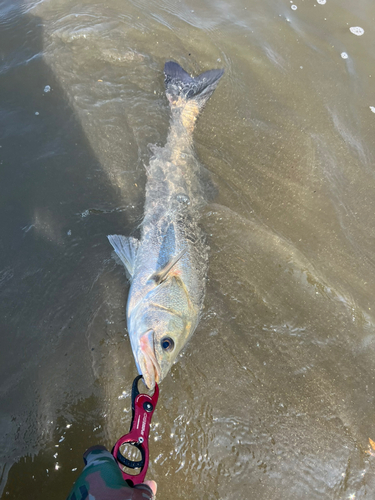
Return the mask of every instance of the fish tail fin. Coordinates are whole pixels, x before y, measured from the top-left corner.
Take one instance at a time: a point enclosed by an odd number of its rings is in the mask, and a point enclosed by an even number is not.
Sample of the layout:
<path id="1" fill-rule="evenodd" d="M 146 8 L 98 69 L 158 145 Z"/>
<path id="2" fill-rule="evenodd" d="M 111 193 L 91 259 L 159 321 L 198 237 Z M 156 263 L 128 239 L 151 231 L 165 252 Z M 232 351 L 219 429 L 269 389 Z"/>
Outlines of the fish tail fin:
<path id="1" fill-rule="evenodd" d="M 212 94 L 217 86 L 224 72 L 224 69 L 215 69 L 204 72 L 196 77 L 191 77 L 177 62 L 169 61 L 165 63 L 164 71 L 165 77 L 166 94 L 171 106 L 172 110 L 178 109 L 180 113 L 182 123 L 187 129 L 192 131 L 197 117 Z"/>

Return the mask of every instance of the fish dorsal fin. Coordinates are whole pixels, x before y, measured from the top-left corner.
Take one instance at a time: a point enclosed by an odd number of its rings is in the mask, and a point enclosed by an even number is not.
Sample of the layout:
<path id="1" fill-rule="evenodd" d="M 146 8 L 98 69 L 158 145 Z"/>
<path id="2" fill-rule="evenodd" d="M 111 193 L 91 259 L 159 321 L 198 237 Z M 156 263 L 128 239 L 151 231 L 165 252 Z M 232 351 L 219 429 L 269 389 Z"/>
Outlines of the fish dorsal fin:
<path id="1" fill-rule="evenodd" d="M 177 256 L 171 258 L 168 262 L 161 270 L 154 273 L 150 278 L 152 280 L 158 285 L 164 281 L 172 269 L 179 261 L 183 256 L 186 253 L 187 249 L 183 249 Z"/>
<path id="2" fill-rule="evenodd" d="M 139 245 L 139 240 L 133 237 L 127 237 L 120 235 L 107 235 L 108 239 L 115 251 L 129 273 L 131 278 L 134 273 L 134 266 L 137 252 Z"/>

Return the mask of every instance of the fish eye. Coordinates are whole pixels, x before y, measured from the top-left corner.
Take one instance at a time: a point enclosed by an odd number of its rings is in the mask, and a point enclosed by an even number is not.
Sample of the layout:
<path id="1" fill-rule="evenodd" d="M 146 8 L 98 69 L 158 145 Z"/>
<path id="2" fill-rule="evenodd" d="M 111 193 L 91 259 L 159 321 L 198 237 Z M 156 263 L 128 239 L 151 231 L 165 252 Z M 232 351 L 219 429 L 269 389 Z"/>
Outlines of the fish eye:
<path id="1" fill-rule="evenodd" d="M 169 337 L 164 337 L 161 341 L 161 346 L 164 351 L 171 352 L 174 348 L 174 340 Z"/>

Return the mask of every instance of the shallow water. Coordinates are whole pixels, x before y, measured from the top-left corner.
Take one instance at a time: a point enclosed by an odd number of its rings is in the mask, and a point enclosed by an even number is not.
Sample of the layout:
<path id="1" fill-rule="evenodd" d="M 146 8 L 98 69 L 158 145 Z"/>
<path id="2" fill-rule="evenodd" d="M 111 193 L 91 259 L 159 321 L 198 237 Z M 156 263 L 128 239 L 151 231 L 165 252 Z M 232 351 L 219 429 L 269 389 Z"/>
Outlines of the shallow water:
<path id="1" fill-rule="evenodd" d="M 191 498 L 323 499 L 374 498 L 374 459 L 368 438 L 375 439 L 374 416 L 375 173 L 374 6 L 372 0 L 324 0 L 182 1 L 4 0 L 0 5 L 0 226 L 3 230 L 0 245 L 0 422 L 0 498 L 65 498 L 82 466 L 82 452 L 92 444 L 103 443 L 110 447 L 130 426 L 130 386 L 136 372 L 126 331 L 125 309 L 128 287 L 124 270 L 115 262 L 106 234 L 137 234 L 142 217 L 149 143 L 164 144 L 170 116 L 161 74 L 165 60 L 174 59 L 193 73 L 224 66 L 226 74 L 199 121 L 195 135 L 196 153 L 210 172 L 217 193 L 201 216 L 210 247 L 210 265 L 204 313 L 199 327 L 163 384 L 152 429 L 150 477 L 158 481 L 158 499 Z M 359 26 L 365 31 L 360 37 L 349 30 Z"/>

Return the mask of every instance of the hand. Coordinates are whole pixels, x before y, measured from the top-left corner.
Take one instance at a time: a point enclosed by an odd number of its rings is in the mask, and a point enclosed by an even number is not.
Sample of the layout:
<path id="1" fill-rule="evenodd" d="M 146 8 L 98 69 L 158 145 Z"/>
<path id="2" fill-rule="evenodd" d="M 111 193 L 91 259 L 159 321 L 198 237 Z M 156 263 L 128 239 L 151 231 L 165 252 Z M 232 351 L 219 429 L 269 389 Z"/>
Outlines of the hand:
<path id="1" fill-rule="evenodd" d="M 112 454 L 103 446 L 98 445 L 90 448 L 85 452 L 83 458 L 86 465 L 73 487 L 67 499 L 68 500 L 79 500 L 88 498 L 89 496 L 95 500 L 152 500 L 156 494 L 157 486 L 155 481 L 147 481 L 132 488 L 124 481 L 120 470 Z"/>
<path id="2" fill-rule="evenodd" d="M 155 481 L 151 480 L 146 480 L 144 483 L 136 485 L 133 488 L 126 486 L 128 488 L 127 495 L 120 498 L 126 500 L 129 498 L 129 500 L 144 500 L 149 498 L 150 500 L 155 499 L 157 489 L 157 485 Z M 107 500 L 107 497 L 103 498 L 103 500 Z M 113 499 L 117 500 L 117 497 Z M 91 495 L 91 489 L 90 492 Z M 151 489 L 151 494 L 150 492 Z"/>
<path id="3" fill-rule="evenodd" d="M 146 484 L 152 491 L 154 496 L 156 496 L 157 488 L 157 483 L 155 481 L 151 480 L 146 480 L 144 484 Z"/>

